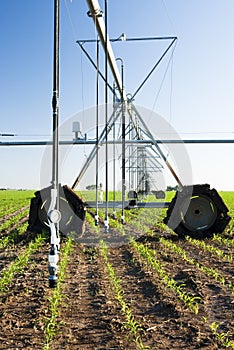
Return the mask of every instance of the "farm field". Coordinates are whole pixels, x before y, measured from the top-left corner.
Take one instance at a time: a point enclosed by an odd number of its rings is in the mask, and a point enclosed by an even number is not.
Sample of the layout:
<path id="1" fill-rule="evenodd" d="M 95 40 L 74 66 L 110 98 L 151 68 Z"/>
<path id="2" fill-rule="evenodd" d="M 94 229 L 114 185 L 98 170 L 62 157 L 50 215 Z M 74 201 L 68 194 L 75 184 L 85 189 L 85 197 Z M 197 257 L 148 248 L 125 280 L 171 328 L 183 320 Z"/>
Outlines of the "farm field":
<path id="1" fill-rule="evenodd" d="M 68 237 L 62 237 L 59 266 L 60 270 L 58 283 L 55 289 L 48 289 L 48 270 L 49 236 L 45 231 L 41 234 L 26 231 L 30 201 L 33 196 L 33 191 L 0 191 L 0 349 L 102 350 L 151 349 L 159 350 L 166 349 L 210 349 L 234 349 L 234 264 L 233 260 L 234 246 L 234 192 L 221 192 L 220 194 L 229 209 L 229 214 L 232 218 L 224 233 L 202 240 L 188 238 L 180 239 L 161 222 L 166 209 L 145 209 L 126 211 L 126 225 L 120 225 L 120 212 L 117 220 L 110 219 L 110 231 L 104 234 L 102 224 L 98 228 L 94 225 L 93 216 L 87 211 L 85 233 L 75 241 Z"/>

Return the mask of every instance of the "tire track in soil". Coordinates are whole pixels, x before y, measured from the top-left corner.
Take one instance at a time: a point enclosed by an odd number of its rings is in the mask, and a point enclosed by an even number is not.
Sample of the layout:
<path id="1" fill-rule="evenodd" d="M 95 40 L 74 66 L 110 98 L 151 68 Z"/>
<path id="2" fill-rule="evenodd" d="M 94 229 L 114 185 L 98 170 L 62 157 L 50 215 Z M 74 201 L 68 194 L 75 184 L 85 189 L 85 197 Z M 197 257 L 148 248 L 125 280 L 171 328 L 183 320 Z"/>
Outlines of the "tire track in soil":
<path id="1" fill-rule="evenodd" d="M 115 300 L 108 295 L 107 280 L 100 257 L 96 248 L 79 245 L 75 244 L 68 266 L 69 270 L 69 274 L 65 281 L 64 302 L 60 309 L 60 316 L 58 320 L 62 322 L 59 334 L 51 341 L 50 350 L 100 350 L 104 349 L 113 350 L 135 349 L 135 344 L 131 348 L 131 343 L 127 342 L 121 329 L 122 323 L 118 316 L 118 312 Z"/>
<path id="2" fill-rule="evenodd" d="M 205 334 L 201 330 L 203 323 L 198 320 L 194 321 L 194 314 L 188 310 L 183 310 L 179 300 L 160 285 L 150 272 L 146 272 L 137 259 L 132 248 L 128 246 L 122 246 L 121 248 L 115 249 L 109 251 L 109 259 L 115 269 L 118 276 L 121 276 L 121 282 L 126 296 L 129 301 L 134 315 L 140 322 L 146 332 L 142 338 L 143 344 L 148 346 L 152 349 L 158 350 L 173 349 L 198 349 L 200 348 L 212 350 L 217 347 L 212 341 L 207 334 L 207 328 Z"/>
<path id="3" fill-rule="evenodd" d="M 46 296 L 48 293 L 47 258 L 48 245 L 44 244 L 40 249 L 40 252 L 36 252 L 32 256 L 31 264 L 20 274 L 16 275 L 12 283 L 9 287 L 8 291 L 0 294 L 0 350 L 16 349 L 40 350 L 43 348 L 44 338 L 44 320 L 48 311 L 48 302 Z"/>

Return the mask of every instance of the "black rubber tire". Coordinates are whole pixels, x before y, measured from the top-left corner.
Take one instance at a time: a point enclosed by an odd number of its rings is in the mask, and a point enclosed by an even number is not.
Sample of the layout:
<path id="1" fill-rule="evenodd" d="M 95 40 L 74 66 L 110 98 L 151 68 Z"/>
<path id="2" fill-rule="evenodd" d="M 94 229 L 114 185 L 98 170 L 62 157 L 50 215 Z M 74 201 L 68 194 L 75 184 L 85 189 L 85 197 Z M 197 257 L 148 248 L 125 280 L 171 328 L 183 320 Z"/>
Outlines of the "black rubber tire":
<path id="1" fill-rule="evenodd" d="M 155 195 L 157 199 L 165 199 L 165 192 L 161 190 L 157 191 L 155 191 Z"/>
<path id="2" fill-rule="evenodd" d="M 62 186 L 64 187 L 60 187 L 60 209 L 62 217 L 60 223 L 60 232 L 65 235 L 66 235 L 73 231 L 79 235 L 83 234 L 85 228 L 84 224 L 85 216 L 85 210 L 84 205 L 81 199 L 67 186 Z M 40 232 L 44 229 L 45 230 L 49 230 L 49 226 L 47 217 L 47 213 L 50 201 L 50 192 L 51 188 L 47 188 L 36 192 L 34 198 L 32 198 L 31 202 L 28 225 L 28 230 L 35 232 Z"/>
<path id="3" fill-rule="evenodd" d="M 178 191 L 172 201 L 167 211 L 167 215 L 163 221 L 181 237 L 183 237 L 187 235 L 196 238 L 201 238 L 210 237 L 215 233 L 221 233 L 226 227 L 230 220 L 230 218 L 227 214 L 228 210 L 221 197 L 215 189 L 210 189 L 210 185 L 205 184 L 203 185 L 185 186 L 182 191 Z"/>

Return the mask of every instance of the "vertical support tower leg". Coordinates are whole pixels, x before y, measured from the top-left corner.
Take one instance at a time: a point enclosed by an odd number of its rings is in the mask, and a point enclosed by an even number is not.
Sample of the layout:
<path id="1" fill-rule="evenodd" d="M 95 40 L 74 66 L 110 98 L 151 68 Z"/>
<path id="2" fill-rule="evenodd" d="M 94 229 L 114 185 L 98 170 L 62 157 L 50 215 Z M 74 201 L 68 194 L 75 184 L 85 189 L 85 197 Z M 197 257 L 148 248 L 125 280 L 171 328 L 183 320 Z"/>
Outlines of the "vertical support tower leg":
<path id="1" fill-rule="evenodd" d="M 58 102 L 59 98 L 59 39 L 60 0 L 54 0 L 54 44 L 53 77 L 53 94 L 52 98 L 53 120 L 53 138 L 52 161 L 52 179 L 51 200 L 49 209 L 48 214 L 48 220 L 50 228 L 50 232 L 51 236 L 50 243 L 51 244 L 50 249 L 48 260 L 49 260 L 49 286 L 53 288 L 57 283 L 57 278 L 59 254 L 60 241 L 59 230 L 59 222 L 61 218 L 61 215 L 59 211 L 59 195 L 58 172 L 58 148 L 59 140 L 58 142 L 59 110 Z"/>

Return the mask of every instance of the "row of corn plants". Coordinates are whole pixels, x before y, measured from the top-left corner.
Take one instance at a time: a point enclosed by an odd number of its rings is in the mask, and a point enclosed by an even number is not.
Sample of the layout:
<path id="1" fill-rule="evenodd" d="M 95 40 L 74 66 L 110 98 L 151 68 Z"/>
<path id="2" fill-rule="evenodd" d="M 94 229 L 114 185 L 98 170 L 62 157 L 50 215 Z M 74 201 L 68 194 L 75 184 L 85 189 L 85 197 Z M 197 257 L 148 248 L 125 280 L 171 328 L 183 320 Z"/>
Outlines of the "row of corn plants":
<path id="1" fill-rule="evenodd" d="M 0 221 L 1 223 L 7 221 L 12 217 L 13 217 L 19 213 L 20 212 L 24 210 L 29 209 L 29 204 L 25 205 L 25 203 L 22 203 L 24 204 L 19 206 L 17 205 L 18 206 L 14 209 L 16 210 L 8 209 L 10 210 L 3 210 L 5 209 L 1 208 L 0 218 Z"/>
<path id="2" fill-rule="evenodd" d="M 212 277 L 215 281 L 220 283 L 229 289 L 234 293 L 234 285 L 226 280 L 225 278 L 220 271 L 211 267 L 207 267 L 203 265 L 198 261 L 196 261 L 192 258 L 188 256 L 186 251 L 182 248 L 176 244 L 169 240 L 167 240 L 161 237 L 160 242 L 165 246 L 172 250 L 175 253 L 180 256 L 186 261 L 190 264 L 195 266 L 201 270 L 204 273 L 210 277 Z"/>
<path id="3" fill-rule="evenodd" d="M 234 247 L 234 239 L 232 238 L 227 238 L 222 236 L 224 235 L 219 234 L 215 234 L 212 239 L 212 241 L 217 242 L 220 244 L 224 245 L 228 247 Z"/>
<path id="4" fill-rule="evenodd" d="M 35 240 L 29 243 L 27 247 L 10 265 L 6 268 L 1 271 L 0 280 L 0 293 L 1 293 L 7 290 L 12 282 L 14 277 L 17 273 L 21 273 L 23 270 L 27 265 L 30 260 L 32 254 L 34 253 L 42 246 L 46 239 L 46 235 L 39 235 Z"/>
<path id="5" fill-rule="evenodd" d="M 234 349 L 234 341 L 229 339 L 231 334 L 229 333 L 231 332 L 224 333 L 226 332 L 221 332 L 218 330 L 220 326 L 221 325 L 215 322 L 212 322 L 209 326 L 214 336 L 215 336 L 219 343 L 220 344 L 224 347 L 231 349 Z"/>
<path id="6" fill-rule="evenodd" d="M 23 200 L 17 201 L 16 203 L 12 203 L 12 200 L 9 200 L 9 202 L 5 202 L 7 203 L 1 201 L 0 216 L 0 218 L 3 218 L 9 215 L 14 215 L 14 213 L 24 207 L 29 206 L 29 201 Z"/>
<path id="7" fill-rule="evenodd" d="M 208 326 L 213 334 L 217 340 L 217 342 L 221 347 L 227 348 L 234 349 L 234 341 L 230 340 L 231 332 L 229 331 L 225 333 L 219 331 L 220 324 L 213 322 L 208 325 Z M 208 250 L 217 256 L 222 258 L 230 263 L 232 260 L 232 256 L 224 253 L 219 249 L 215 249 L 215 247 L 207 245 L 205 242 L 192 239 L 187 237 L 187 241 L 196 245 L 204 250 Z M 152 265 L 156 267 L 160 272 L 162 266 L 161 263 L 154 258 L 155 251 L 151 250 L 149 254 L 149 249 L 144 245 L 136 242 L 132 240 L 132 244 L 138 252 L 138 254 L 140 249 L 144 258 L 148 255 L 151 255 L 148 259 L 150 260 Z M 221 235 L 214 235 L 213 240 L 229 246 L 233 246 L 234 239 L 225 238 Z M 203 271 L 207 273 L 215 276 L 219 282 L 223 283 L 223 278 L 216 273 L 218 272 L 213 269 L 208 269 L 199 265 Z M 151 215 L 147 215 L 147 221 L 148 225 L 154 223 L 155 219 L 153 216 L 154 214 L 151 210 Z M 152 230 L 151 230 L 146 226 L 147 231 L 150 236 L 155 235 Z M 195 304 L 195 308 L 194 312 L 196 313 L 200 310 L 198 308 L 199 304 Z M 169 241 L 161 238 L 159 239 L 161 242 L 166 243 Z M 159 223 L 159 227 L 163 230 L 165 225 Z M 139 226 L 141 219 L 139 215 L 137 227 Z M 179 298 L 186 303 L 187 298 L 186 296 L 184 301 L 183 298 Z M 170 247 L 172 243 L 174 248 L 177 245 L 170 242 Z M 204 324 L 208 321 L 203 317 Z M 129 221 L 133 224 L 136 222 Z M 193 296 L 190 300 L 193 301 Z M 160 276 L 162 279 L 163 275 Z M 198 296 L 198 301 L 200 299 Z M 174 284 L 172 281 L 172 285 Z"/>
<path id="8" fill-rule="evenodd" d="M 114 296 L 121 308 L 121 311 L 126 320 L 124 324 L 123 323 L 123 328 L 128 331 L 128 335 L 136 345 L 137 349 L 143 350 L 150 348 L 144 345 L 142 339 L 143 329 L 139 321 L 137 321 L 129 304 L 124 295 L 124 291 L 121 285 L 121 280 L 116 274 L 115 270 L 113 266 L 110 262 L 108 256 L 108 248 L 105 242 L 100 238 L 99 243 L 100 245 L 100 252 L 105 262 L 105 266 L 110 283 L 112 289 L 114 293 Z M 125 235 L 123 225 L 116 220 L 109 217 L 109 223 L 111 227 L 118 228 L 123 235 Z M 100 232 L 98 227 L 94 225 L 94 221 L 91 215 L 88 212 L 86 216 L 86 221 L 93 227 L 99 237 L 100 237 Z M 104 217 L 104 214 L 100 210 L 99 216 L 102 221 Z"/>
<path id="9" fill-rule="evenodd" d="M 184 290 L 185 284 L 178 284 L 166 271 L 163 267 L 161 262 L 157 258 L 156 251 L 148 248 L 145 244 L 139 243 L 131 239 L 131 244 L 135 250 L 142 259 L 140 260 L 144 263 L 143 259 L 145 259 L 147 266 L 149 266 L 157 273 L 160 278 L 160 282 L 164 284 L 167 288 L 172 290 L 185 305 L 192 311 L 197 314 L 199 310 L 199 302 L 201 299 L 200 297 L 190 294 Z"/>
<path id="10" fill-rule="evenodd" d="M 33 196 L 33 191 L 29 190 L 25 191 L 10 190 L 2 191 L 0 189 L 0 200 L 1 204 L 0 213 L 0 217 L 3 217 L 10 214 L 15 212 L 17 210 L 30 204 L 30 200 Z"/>
<path id="11" fill-rule="evenodd" d="M 6 248 L 7 246 L 12 245 L 18 242 L 20 237 L 20 235 L 22 235 L 26 232 L 28 224 L 27 222 L 24 223 L 17 227 L 17 229 L 12 230 L 9 234 L 1 238 L 0 239 L 0 249 Z"/>
<path id="12" fill-rule="evenodd" d="M 198 313 L 199 305 L 198 301 L 202 298 L 192 295 L 183 290 L 183 287 L 185 287 L 185 284 L 178 285 L 178 284 L 165 270 L 160 262 L 156 258 L 156 253 L 154 250 L 150 250 L 146 245 L 137 243 L 133 238 L 129 238 L 129 241 L 132 246 L 139 254 L 146 259 L 147 263 L 157 272 L 160 277 L 162 282 L 167 285 L 168 288 L 174 291 L 181 301 L 182 300 L 193 312 Z M 127 211 L 126 222 L 130 222 L 133 226 L 141 229 L 144 233 L 152 235 L 152 229 L 145 225 L 139 220 L 132 220 L 133 217 L 137 217 L 137 219 L 142 216 L 140 216 Z M 115 220 L 110 219 L 110 223 L 124 232 L 124 227 Z"/>
<path id="13" fill-rule="evenodd" d="M 128 331 L 128 338 L 130 337 L 135 344 L 138 349 L 148 349 L 149 347 L 144 345 L 141 336 L 143 333 L 143 329 L 140 323 L 136 320 L 130 307 L 127 301 L 124 296 L 124 291 L 121 285 L 121 279 L 117 276 L 113 266 L 109 261 L 108 256 L 108 248 L 105 243 L 100 237 L 99 227 L 94 226 L 94 221 L 92 216 L 88 212 L 85 219 L 89 224 L 96 232 L 99 236 L 100 240 L 99 242 L 100 246 L 100 252 L 105 262 L 105 266 L 112 290 L 113 290 L 115 299 L 117 300 L 121 308 L 121 311 L 126 320 L 122 327 Z M 113 219 L 110 215 L 109 220 L 110 227 L 118 229 L 124 236 L 125 234 L 124 229 L 117 219 Z M 99 220 L 104 221 L 105 215 L 103 211 L 99 211 Z"/>
<path id="14" fill-rule="evenodd" d="M 70 238 L 68 238 L 60 254 L 60 259 L 58 279 L 56 287 L 53 291 L 53 295 L 48 298 L 49 302 L 49 306 L 50 316 L 45 318 L 45 344 L 42 350 L 49 350 L 52 341 L 55 335 L 58 334 L 59 330 L 60 323 L 58 322 L 58 318 L 60 311 L 60 306 L 62 303 L 64 297 L 63 294 L 63 288 L 64 284 L 63 283 L 67 272 L 68 258 L 72 251 L 73 247 L 73 240 Z"/>
<path id="15" fill-rule="evenodd" d="M 188 236 L 186 236 L 186 238 L 187 242 L 188 242 L 194 246 L 200 248 L 205 252 L 209 252 L 217 257 L 222 260 L 230 262 L 233 260 L 232 253 L 229 254 L 225 253 L 220 249 L 210 244 L 207 244 L 205 241 L 192 238 Z"/>
<path id="16" fill-rule="evenodd" d="M 125 329 L 127 329 L 131 338 L 136 345 L 137 349 L 149 349 L 149 347 L 144 345 L 142 339 L 143 329 L 140 323 L 136 320 L 131 308 L 126 300 L 124 295 L 124 291 L 121 285 L 121 279 L 117 276 L 113 267 L 108 258 L 108 254 L 107 247 L 103 240 L 100 243 L 100 251 L 104 259 L 105 263 L 105 267 L 107 271 L 110 282 L 113 289 L 115 298 L 118 302 L 121 308 L 121 311 L 127 321 L 123 325 Z"/>
<path id="17" fill-rule="evenodd" d="M 186 306 L 196 314 L 198 314 L 199 310 L 199 303 L 198 303 L 201 298 L 192 296 L 182 290 L 183 284 L 179 286 L 176 283 L 169 275 L 165 273 L 161 266 L 161 263 L 155 259 L 155 251 L 148 249 L 144 244 L 140 244 L 132 240 L 132 245 L 141 256 L 146 259 L 146 261 L 158 274 L 162 282 L 164 282 L 166 286 L 175 292 L 178 296 L 180 300 L 184 302 Z M 215 322 L 211 322 L 208 326 L 215 337 L 217 341 L 222 347 L 234 349 L 234 341 L 228 339 L 232 336 L 229 331 L 226 333 L 217 331 L 220 325 Z M 203 316 L 203 322 L 206 323 L 207 321 Z"/>
<path id="18" fill-rule="evenodd" d="M 140 244 L 132 239 L 130 239 L 130 243 L 140 256 L 146 259 L 147 264 L 151 266 L 155 270 L 159 276 L 162 282 L 178 296 L 180 300 L 186 304 L 186 306 L 196 314 L 198 313 L 199 307 L 199 302 L 202 298 L 190 294 L 183 289 L 187 285 L 183 284 L 178 285 L 178 284 L 173 277 L 169 275 L 163 267 L 162 263 L 157 259 L 157 255 L 155 250 L 149 248 L 144 244 Z M 147 217 L 147 224 L 149 225 L 145 225 L 140 221 L 142 221 L 141 216 L 137 217 L 137 220 L 130 223 L 134 225 L 132 226 L 142 227 L 145 233 L 146 233 L 150 236 L 155 236 L 153 229 L 149 227 L 150 223 L 153 228 L 155 221 L 155 216 L 154 218 L 155 211 L 151 211 Z"/>
<path id="19" fill-rule="evenodd" d="M 11 217 L 7 220 L 3 222 L 0 226 L 0 231 L 4 231 L 8 230 L 14 225 L 22 220 L 22 219 L 27 217 L 29 211 L 28 208 L 27 208 L 16 215 Z"/>

